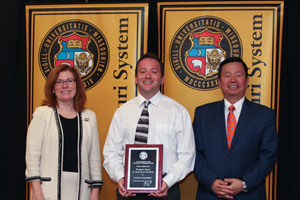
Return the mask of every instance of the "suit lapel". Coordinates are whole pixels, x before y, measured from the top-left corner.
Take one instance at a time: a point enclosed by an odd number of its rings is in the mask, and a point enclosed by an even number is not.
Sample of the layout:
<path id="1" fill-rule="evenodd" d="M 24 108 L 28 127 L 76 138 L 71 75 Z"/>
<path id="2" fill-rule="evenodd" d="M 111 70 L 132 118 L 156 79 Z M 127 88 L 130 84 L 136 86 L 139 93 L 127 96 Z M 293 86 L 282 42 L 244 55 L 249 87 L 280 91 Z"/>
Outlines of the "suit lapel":
<path id="1" fill-rule="evenodd" d="M 216 116 L 216 121 L 218 128 L 221 140 L 224 145 L 225 149 L 229 150 L 228 149 L 226 133 L 225 124 L 225 120 L 224 115 L 225 117 L 224 110 L 224 100 L 221 100 L 216 106 L 214 112 L 215 118 Z"/>
<path id="2" fill-rule="evenodd" d="M 247 125 L 249 117 L 251 111 L 251 107 L 250 102 L 246 99 L 245 98 L 241 112 L 237 125 L 234 135 L 231 147 L 230 149 L 233 149 L 236 144 L 237 143 L 239 138 L 243 133 L 245 131 L 243 131 L 244 129 Z"/>

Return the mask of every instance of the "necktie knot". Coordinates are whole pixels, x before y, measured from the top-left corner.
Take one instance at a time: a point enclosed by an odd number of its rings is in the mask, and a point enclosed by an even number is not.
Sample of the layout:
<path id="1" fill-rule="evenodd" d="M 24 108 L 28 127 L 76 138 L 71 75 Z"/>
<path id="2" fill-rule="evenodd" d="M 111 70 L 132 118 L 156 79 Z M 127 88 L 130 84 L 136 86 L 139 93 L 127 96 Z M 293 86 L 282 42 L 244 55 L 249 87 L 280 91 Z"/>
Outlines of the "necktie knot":
<path id="1" fill-rule="evenodd" d="M 233 113 L 233 112 L 235 109 L 236 108 L 232 105 L 228 108 L 231 113 Z"/>
<path id="2" fill-rule="evenodd" d="M 151 102 L 149 100 L 145 100 L 144 103 L 144 107 L 147 108 Z"/>

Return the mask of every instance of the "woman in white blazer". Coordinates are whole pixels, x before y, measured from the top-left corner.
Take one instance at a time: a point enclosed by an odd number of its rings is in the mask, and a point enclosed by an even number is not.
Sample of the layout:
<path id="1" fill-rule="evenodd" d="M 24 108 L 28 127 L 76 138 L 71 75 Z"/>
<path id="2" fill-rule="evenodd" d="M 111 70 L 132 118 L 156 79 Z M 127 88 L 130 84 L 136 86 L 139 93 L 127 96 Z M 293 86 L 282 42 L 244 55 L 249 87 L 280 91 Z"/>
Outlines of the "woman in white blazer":
<path id="1" fill-rule="evenodd" d="M 84 108 L 86 100 L 85 88 L 80 76 L 75 67 L 63 64 L 55 67 L 48 77 L 45 86 L 45 99 L 42 104 L 42 106 L 37 108 L 34 113 L 28 129 L 26 151 L 26 180 L 31 183 L 31 200 L 76 200 L 99 200 L 99 192 L 102 184 L 101 163 L 98 134 L 96 115 L 93 111 Z"/>

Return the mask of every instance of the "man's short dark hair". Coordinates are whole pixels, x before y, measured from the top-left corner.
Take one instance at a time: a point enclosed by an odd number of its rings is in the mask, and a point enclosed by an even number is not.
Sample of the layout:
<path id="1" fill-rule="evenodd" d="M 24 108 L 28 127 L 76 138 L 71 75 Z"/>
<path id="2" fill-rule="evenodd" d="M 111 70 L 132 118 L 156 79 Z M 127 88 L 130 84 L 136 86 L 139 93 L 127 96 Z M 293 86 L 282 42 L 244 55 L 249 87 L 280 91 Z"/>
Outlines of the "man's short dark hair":
<path id="1" fill-rule="evenodd" d="M 138 66 L 141 61 L 146 58 L 151 58 L 157 61 L 158 62 L 159 62 L 161 73 L 163 77 L 164 75 L 164 66 L 163 64 L 156 54 L 149 52 L 145 54 L 138 60 L 138 61 L 136 65 L 135 72 L 135 76 L 137 76 L 137 72 Z"/>
<path id="2" fill-rule="evenodd" d="M 243 58 L 237 57 L 230 57 L 226 59 L 221 62 L 219 66 L 218 78 L 220 79 L 223 66 L 229 63 L 236 62 L 238 62 L 242 64 L 247 78 L 248 76 L 248 68 L 246 64 L 242 59 Z"/>

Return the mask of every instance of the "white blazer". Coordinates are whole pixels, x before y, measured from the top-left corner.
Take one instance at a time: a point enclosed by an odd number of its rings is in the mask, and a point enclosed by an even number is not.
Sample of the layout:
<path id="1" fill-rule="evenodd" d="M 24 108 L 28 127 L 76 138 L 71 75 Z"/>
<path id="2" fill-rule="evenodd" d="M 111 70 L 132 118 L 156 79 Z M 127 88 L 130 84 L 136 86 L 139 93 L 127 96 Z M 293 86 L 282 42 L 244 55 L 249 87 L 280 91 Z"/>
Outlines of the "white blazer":
<path id="1" fill-rule="evenodd" d="M 58 115 L 57 109 L 46 106 L 41 106 L 36 109 L 33 115 L 33 118 L 28 128 L 26 150 L 26 181 L 40 180 L 42 182 L 41 186 L 45 199 L 57 200 L 61 200 L 61 178 L 63 155 L 63 131 L 59 128 L 60 121 Z M 78 200 L 82 200 L 89 199 L 90 195 L 91 187 L 101 187 L 102 183 L 101 164 L 97 124 L 95 113 L 90 110 L 86 109 L 81 113 L 79 113 L 79 130 L 78 139 L 79 143 L 78 148 L 79 155 L 78 156 L 78 185 L 77 192 Z"/>

